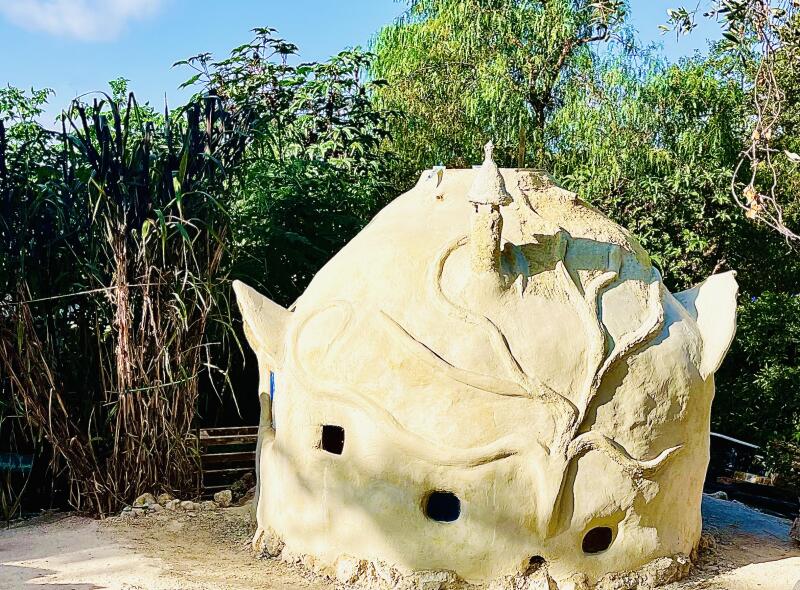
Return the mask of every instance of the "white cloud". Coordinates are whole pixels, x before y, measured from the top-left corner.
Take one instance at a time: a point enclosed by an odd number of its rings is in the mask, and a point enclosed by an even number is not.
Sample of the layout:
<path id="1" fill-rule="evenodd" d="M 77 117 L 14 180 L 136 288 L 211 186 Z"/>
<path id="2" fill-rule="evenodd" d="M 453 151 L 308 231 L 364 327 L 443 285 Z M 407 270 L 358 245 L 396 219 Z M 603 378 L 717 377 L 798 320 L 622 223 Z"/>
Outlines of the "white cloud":
<path id="1" fill-rule="evenodd" d="M 0 15 L 4 16 L 11 22 L 26 29 L 43 31 L 57 35 L 87 41 L 105 41 L 115 39 L 130 21 L 139 20 L 150 16 L 157 12 L 164 0 L 0 0 Z"/>

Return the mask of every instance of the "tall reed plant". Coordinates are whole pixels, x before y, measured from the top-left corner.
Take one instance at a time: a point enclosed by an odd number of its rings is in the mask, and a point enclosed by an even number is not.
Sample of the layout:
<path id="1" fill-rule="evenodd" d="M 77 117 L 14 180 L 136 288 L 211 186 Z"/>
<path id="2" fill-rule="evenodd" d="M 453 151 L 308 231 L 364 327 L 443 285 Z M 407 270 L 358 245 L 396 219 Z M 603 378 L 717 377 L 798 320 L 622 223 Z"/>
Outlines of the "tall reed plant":
<path id="1" fill-rule="evenodd" d="M 0 361 L 4 383 L 31 424 L 41 431 L 67 468 L 71 504 L 78 509 L 101 515 L 113 512 L 140 492 L 160 490 L 189 494 L 197 492 L 196 452 L 187 438 L 195 415 L 201 376 L 213 367 L 212 339 L 230 334 L 225 236 L 229 230 L 227 198 L 246 150 L 249 125 L 246 114 L 226 112 L 217 96 L 207 92 L 176 112 L 158 115 L 133 99 L 108 96 L 89 104 L 77 100 L 63 117 L 60 133 L 31 128 L 30 141 L 0 141 L 0 192 L 4 241 L 4 299 L 0 304 Z M 9 135 L 0 121 L 0 138 Z"/>

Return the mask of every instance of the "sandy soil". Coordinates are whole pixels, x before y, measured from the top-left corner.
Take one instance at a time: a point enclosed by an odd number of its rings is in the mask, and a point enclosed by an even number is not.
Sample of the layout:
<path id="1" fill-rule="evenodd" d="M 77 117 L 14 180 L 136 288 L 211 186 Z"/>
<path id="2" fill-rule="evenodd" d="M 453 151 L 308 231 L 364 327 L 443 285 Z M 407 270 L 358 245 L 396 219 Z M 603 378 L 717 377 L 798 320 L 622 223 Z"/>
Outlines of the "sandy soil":
<path id="1" fill-rule="evenodd" d="M 14 528 L 0 532 L 0 589 L 59 588 L 66 590 L 185 590 L 320 589 L 330 587 L 317 578 L 297 568 L 292 568 L 278 561 L 263 561 L 253 558 L 249 550 L 253 527 L 249 509 L 236 507 L 212 512 L 184 513 L 165 512 L 132 520 L 111 519 L 100 521 L 74 516 L 50 516 L 28 521 Z"/>
<path id="2" fill-rule="evenodd" d="M 214 512 L 201 512 L 194 516 L 166 512 L 125 522 L 115 518 L 102 522 L 69 515 L 53 515 L 32 520 L 0 532 L 0 589 L 125 590 L 333 589 L 333 583 L 277 561 L 258 561 L 249 554 L 249 542 L 252 526 L 248 508 L 231 508 Z M 690 578 L 664 590 L 793 590 L 800 579 L 800 547 L 788 541 L 788 521 L 767 516 L 736 503 L 704 498 L 704 522 L 716 546 L 708 550 Z"/>

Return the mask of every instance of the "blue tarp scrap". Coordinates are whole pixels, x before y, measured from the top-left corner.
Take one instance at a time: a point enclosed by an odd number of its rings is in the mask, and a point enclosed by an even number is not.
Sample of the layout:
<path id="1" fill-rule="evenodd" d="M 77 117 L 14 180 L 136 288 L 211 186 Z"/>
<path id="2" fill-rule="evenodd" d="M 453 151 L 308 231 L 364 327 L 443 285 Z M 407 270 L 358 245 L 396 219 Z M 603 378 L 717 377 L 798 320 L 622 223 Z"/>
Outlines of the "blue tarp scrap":
<path id="1" fill-rule="evenodd" d="M 26 455 L 15 453 L 0 453 L 0 471 L 29 471 L 32 469 L 33 459 L 33 455 Z"/>

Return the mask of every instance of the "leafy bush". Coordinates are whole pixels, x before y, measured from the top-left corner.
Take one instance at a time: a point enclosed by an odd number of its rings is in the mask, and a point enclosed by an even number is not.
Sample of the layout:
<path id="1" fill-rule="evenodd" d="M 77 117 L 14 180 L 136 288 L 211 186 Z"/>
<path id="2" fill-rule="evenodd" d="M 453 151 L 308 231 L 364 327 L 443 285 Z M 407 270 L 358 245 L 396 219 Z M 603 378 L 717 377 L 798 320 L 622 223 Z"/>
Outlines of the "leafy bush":
<path id="1" fill-rule="evenodd" d="M 365 71 L 373 56 L 358 49 L 345 51 L 322 63 L 288 63 L 298 48 L 275 36 L 273 29 L 257 29 L 255 40 L 234 50 L 230 58 L 216 62 L 205 53 L 184 62 L 198 70 L 189 83 L 201 82 L 216 93 L 230 111 L 248 109 L 256 114 L 249 129 L 253 140 L 248 147 L 246 172 L 236 188 L 232 212 L 233 220 L 234 275 L 255 284 L 280 303 L 289 304 L 300 295 L 317 270 L 367 223 L 374 213 L 395 196 L 387 179 L 393 158 L 380 145 L 389 136 L 385 126 L 391 114 L 378 109 L 372 100 L 372 91 L 384 83 L 378 80 L 365 80 Z"/>
<path id="2" fill-rule="evenodd" d="M 735 341 L 727 359 L 718 376 L 718 389 L 715 403 L 714 424 L 724 432 L 765 446 L 772 441 L 796 441 L 800 428 L 800 308 L 800 297 L 794 294 L 765 292 L 742 303 L 739 308 L 739 324 Z"/>

